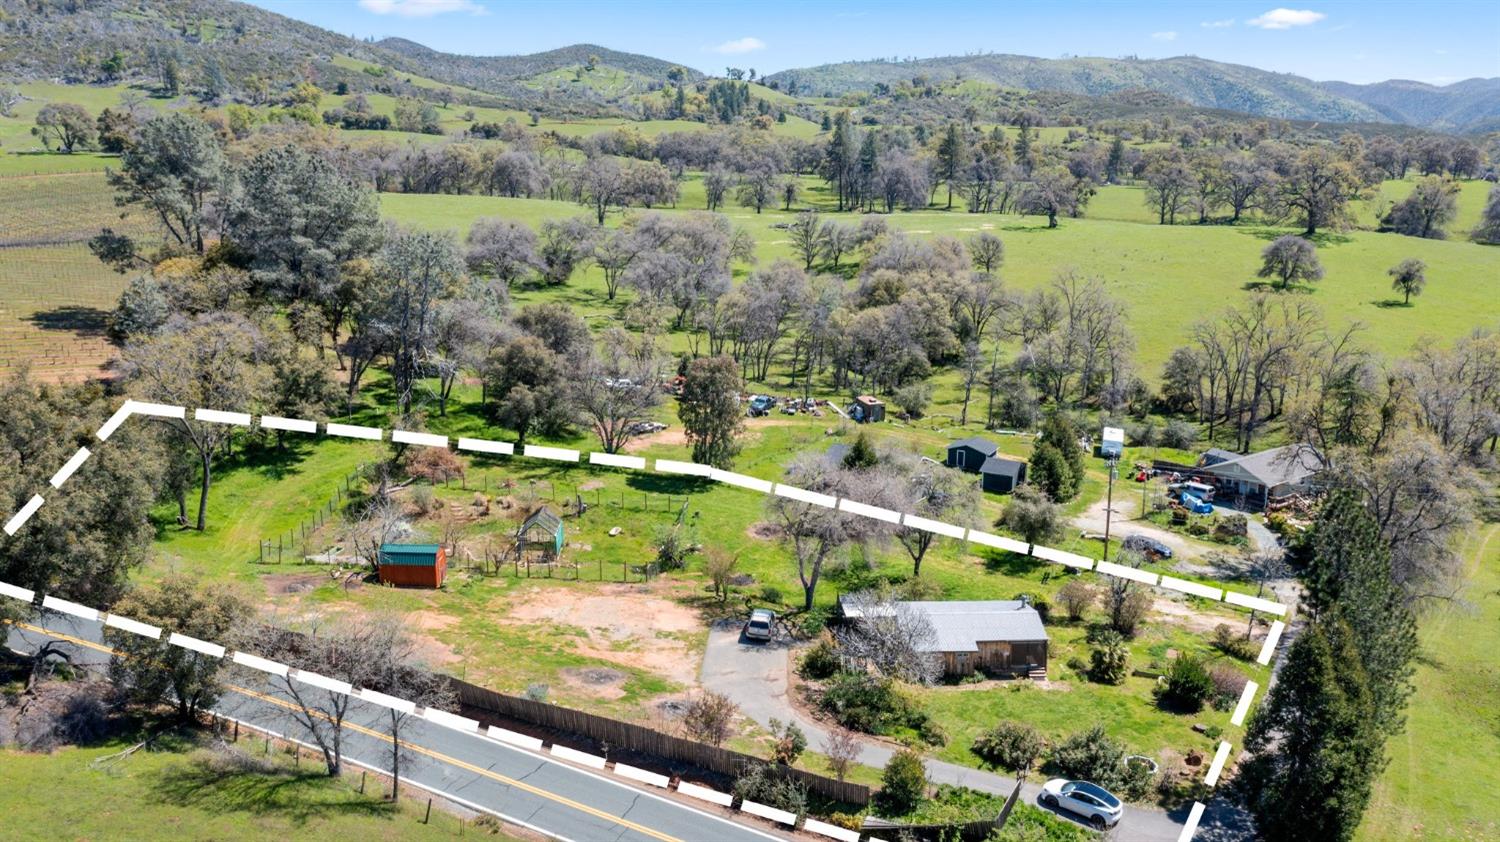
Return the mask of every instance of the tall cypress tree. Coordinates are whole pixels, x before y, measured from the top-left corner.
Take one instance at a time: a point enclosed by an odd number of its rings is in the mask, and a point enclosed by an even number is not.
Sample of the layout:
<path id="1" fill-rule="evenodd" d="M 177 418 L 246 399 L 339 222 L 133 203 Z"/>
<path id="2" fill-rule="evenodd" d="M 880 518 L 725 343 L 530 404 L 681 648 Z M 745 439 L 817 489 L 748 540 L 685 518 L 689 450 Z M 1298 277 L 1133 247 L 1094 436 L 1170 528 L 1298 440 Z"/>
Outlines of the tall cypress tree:
<path id="1" fill-rule="evenodd" d="M 1308 592 L 1304 604 L 1319 619 L 1335 610 L 1348 623 L 1360 661 L 1368 674 L 1378 726 L 1387 735 L 1401 732 L 1404 707 L 1411 690 L 1412 659 L 1418 646 L 1415 620 L 1391 574 L 1389 549 L 1380 537 L 1378 525 L 1354 491 L 1338 490 L 1327 497 L 1312 530 L 1310 566 L 1305 577 Z"/>
<path id="2" fill-rule="evenodd" d="M 1340 842 L 1351 839 L 1368 804 L 1371 788 L 1383 765 L 1383 737 L 1375 720 L 1375 705 L 1351 631 L 1334 610 L 1310 623 L 1293 645 L 1267 701 L 1252 719 L 1244 745 L 1250 757 L 1240 765 L 1239 780 L 1248 808 L 1256 820 L 1260 838 L 1275 842 Z"/>

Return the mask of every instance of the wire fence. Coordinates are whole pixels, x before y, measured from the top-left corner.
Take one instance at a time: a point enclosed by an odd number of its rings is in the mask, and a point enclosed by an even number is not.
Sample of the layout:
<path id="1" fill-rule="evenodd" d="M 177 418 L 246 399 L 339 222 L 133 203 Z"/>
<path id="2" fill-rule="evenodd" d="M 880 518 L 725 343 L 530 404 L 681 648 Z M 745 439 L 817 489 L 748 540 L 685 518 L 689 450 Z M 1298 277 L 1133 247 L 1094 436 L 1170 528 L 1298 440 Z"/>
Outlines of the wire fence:
<path id="1" fill-rule="evenodd" d="M 326 502 L 296 526 L 272 539 L 262 539 L 259 543 L 258 564 L 282 564 L 289 553 L 296 560 L 305 559 L 309 549 L 308 539 L 316 536 L 317 530 L 336 517 L 336 513 L 353 492 L 356 482 L 363 474 L 366 465 L 361 464 L 344 477 Z"/>

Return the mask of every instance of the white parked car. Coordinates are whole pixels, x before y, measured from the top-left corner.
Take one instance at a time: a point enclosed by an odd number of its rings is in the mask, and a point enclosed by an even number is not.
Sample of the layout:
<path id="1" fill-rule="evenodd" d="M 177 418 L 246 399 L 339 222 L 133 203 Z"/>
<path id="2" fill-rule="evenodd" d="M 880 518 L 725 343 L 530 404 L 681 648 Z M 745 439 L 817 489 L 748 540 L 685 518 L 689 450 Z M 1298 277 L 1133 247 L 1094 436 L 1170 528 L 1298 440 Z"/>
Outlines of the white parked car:
<path id="1" fill-rule="evenodd" d="M 1044 805 L 1076 814 L 1101 831 L 1118 823 L 1123 815 L 1123 804 L 1118 798 L 1103 788 L 1093 783 L 1056 778 L 1046 782 L 1039 800 Z"/>
<path id="2" fill-rule="evenodd" d="M 770 641 L 773 636 L 773 626 L 775 619 L 775 613 L 767 609 L 754 609 L 744 627 L 745 638 Z"/>

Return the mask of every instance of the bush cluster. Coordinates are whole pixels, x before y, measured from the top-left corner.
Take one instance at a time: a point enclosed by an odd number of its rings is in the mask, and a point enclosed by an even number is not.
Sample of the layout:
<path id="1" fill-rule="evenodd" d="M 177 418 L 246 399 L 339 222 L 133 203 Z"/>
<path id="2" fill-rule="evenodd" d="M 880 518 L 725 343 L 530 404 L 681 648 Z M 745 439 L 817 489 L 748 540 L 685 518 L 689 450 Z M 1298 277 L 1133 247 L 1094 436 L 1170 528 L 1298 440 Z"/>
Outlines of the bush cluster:
<path id="1" fill-rule="evenodd" d="M 884 677 L 864 674 L 838 673 L 830 680 L 820 701 L 821 706 L 843 726 L 855 730 L 873 734 L 885 734 L 901 727 L 922 728 L 927 718 L 912 697 L 903 691 L 895 681 Z"/>

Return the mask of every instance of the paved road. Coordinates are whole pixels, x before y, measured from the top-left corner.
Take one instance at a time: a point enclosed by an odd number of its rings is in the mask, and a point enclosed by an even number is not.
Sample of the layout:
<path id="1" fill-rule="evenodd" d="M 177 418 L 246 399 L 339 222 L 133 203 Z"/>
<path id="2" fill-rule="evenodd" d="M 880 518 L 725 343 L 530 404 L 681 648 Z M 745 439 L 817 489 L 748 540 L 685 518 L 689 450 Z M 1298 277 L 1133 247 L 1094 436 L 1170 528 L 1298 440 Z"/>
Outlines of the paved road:
<path id="1" fill-rule="evenodd" d="M 751 827 L 591 771 L 581 769 L 481 736 L 462 733 L 409 717 L 402 733 L 416 759 L 403 765 L 403 778 L 474 809 L 498 814 L 509 821 L 556 838 L 576 842 L 693 842 L 710 839 L 731 842 L 767 842 L 790 837 Z M 276 677 L 235 669 L 230 687 L 215 712 L 309 742 L 307 732 L 293 719 L 293 705 Z M 28 628 L 9 628 L 6 644 L 16 651 L 34 652 L 45 638 L 71 637 L 76 663 L 102 666 L 110 656 L 99 647 L 101 624 L 65 615 L 49 614 Z M 355 699 L 346 718 L 343 756 L 378 769 L 390 768 L 389 710 Z"/>
<path id="2" fill-rule="evenodd" d="M 702 668 L 703 687 L 729 696 L 747 716 L 765 725 L 772 719 L 795 722 L 807 735 L 810 748 L 821 751 L 828 737 L 828 729 L 799 713 L 789 701 L 788 647 L 780 643 L 754 643 L 743 639 L 739 624 L 720 624 L 711 630 Z M 1123 842 L 1166 840 L 1172 842 L 1179 838 L 1187 817 L 1187 809 L 1171 813 L 1127 804 L 1125 816 L 1109 838 Z M 1015 779 L 930 758 L 926 760 L 928 779 L 934 783 L 959 785 L 987 792 L 1009 795 L 1015 785 Z M 862 740 L 858 762 L 881 769 L 897 749 L 892 745 L 873 740 Z M 1022 791 L 1025 800 L 1036 804 L 1041 781 L 1024 783 Z"/>

